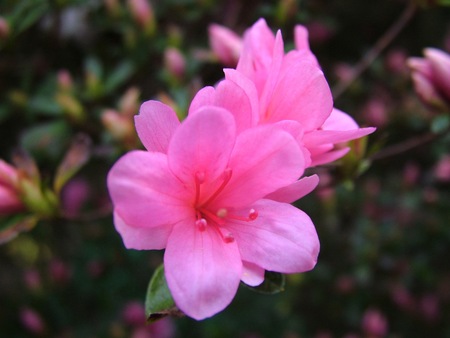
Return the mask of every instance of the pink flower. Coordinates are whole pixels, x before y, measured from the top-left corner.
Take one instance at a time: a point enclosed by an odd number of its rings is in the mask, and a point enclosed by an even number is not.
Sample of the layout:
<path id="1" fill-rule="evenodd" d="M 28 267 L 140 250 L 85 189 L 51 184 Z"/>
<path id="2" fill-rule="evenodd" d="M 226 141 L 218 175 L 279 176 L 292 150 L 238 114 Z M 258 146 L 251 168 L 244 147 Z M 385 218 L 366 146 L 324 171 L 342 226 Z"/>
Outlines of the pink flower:
<path id="1" fill-rule="evenodd" d="M 149 101 L 142 106 L 140 114 L 136 119 L 136 127 L 141 140 L 148 151 L 133 151 L 120 158 L 108 174 L 108 186 L 115 209 L 114 217 L 116 229 L 121 235 L 126 247 L 140 250 L 165 249 L 164 259 L 165 273 L 169 288 L 178 307 L 189 316 L 199 320 L 213 315 L 222 310 L 231 302 L 241 281 L 254 286 L 263 282 L 265 270 L 292 273 L 307 271 L 315 266 L 319 248 L 317 235 L 309 216 L 289 204 L 264 197 L 281 189 L 292 190 L 291 186 L 304 171 L 304 160 L 300 148 L 291 135 L 275 125 L 259 126 L 237 133 L 235 119 L 226 109 L 209 106 L 203 107 L 180 124 L 173 110 L 159 102 Z M 291 190 L 283 197 L 290 199 Z"/>
<path id="2" fill-rule="evenodd" d="M 212 24 L 208 27 L 209 39 L 212 51 L 220 61 L 227 66 L 233 67 L 237 64 L 242 47 L 242 39 L 235 33 L 226 27 L 216 24 Z"/>
<path id="3" fill-rule="evenodd" d="M 0 216 L 18 212 L 24 209 L 24 206 L 20 198 L 19 183 L 18 184 L 19 175 L 17 169 L 8 164 L 2 160 L 0 160 Z"/>
<path id="4" fill-rule="evenodd" d="M 412 57 L 408 59 L 408 65 L 412 71 L 412 77 L 415 89 L 421 100 L 425 103 L 438 108 L 444 108 L 450 106 L 450 55 L 438 49 L 432 48 L 426 48 L 424 51 L 425 58 Z"/>
<path id="5" fill-rule="evenodd" d="M 275 37 L 264 20 L 260 19 L 245 33 L 243 49 L 236 70 L 225 69 L 225 80 L 215 88 L 206 87 L 200 91 L 194 99 L 189 110 L 190 114 L 204 105 L 213 105 L 226 108 L 232 112 L 236 120 L 238 132 L 262 124 L 283 124 L 285 129 L 292 133 L 304 150 L 307 167 L 330 162 L 342 157 L 349 149 L 334 148 L 336 144 L 359 138 L 373 132 L 375 128 L 360 128 L 350 116 L 334 108 L 329 86 L 318 64 L 317 60 L 309 48 L 307 31 L 303 26 L 297 26 L 295 30 L 295 42 L 298 49 L 285 54 L 283 40 L 279 31 Z"/>

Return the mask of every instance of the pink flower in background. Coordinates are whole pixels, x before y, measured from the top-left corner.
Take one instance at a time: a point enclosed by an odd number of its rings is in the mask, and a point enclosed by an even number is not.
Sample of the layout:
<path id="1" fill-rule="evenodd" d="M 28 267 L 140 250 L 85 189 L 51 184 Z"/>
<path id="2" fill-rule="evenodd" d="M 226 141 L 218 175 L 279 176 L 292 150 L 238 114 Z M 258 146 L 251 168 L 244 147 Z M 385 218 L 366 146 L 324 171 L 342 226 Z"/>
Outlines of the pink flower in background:
<path id="1" fill-rule="evenodd" d="M 15 213 L 20 211 L 24 209 L 24 206 L 20 198 L 18 184 L 19 174 L 16 168 L 8 164 L 2 160 L 0 160 L 0 216 Z"/>
<path id="2" fill-rule="evenodd" d="M 319 243 L 314 226 L 307 215 L 289 204 L 264 198 L 278 190 L 278 199 L 284 199 L 282 190 L 297 180 L 303 173 L 304 163 L 302 152 L 292 136 L 275 125 L 257 126 L 237 134 L 235 118 L 224 108 L 204 106 L 180 124 L 171 108 L 152 100 L 144 104 L 136 121 L 138 134 L 148 151 L 133 151 L 120 158 L 108 174 L 108 186 L 115 210 L 115 225 L 127 248 L 145 250 L 165 248 L 164 263 L 167 282 L 176 304 L 186 314 L 198 320 L 211 316 L 222 310 L 231 302 L 241 281 L 254 286 L 263 282 L 265 270 L 287 273 L 303 272 L 314 268 L 319 250 Z M 288 191 L 284 198 L 289 199 L 293 191 Z"/>
<path id="3" fill-rule="evenodd" d="M 242 39 L 235 33 L 227 27 L 216 24 L 212 24 L 208 27 L 209 39 L 210 45 L 213 52 L 218 59 L 226 66 L 235 67 L 239 59 L 242 47 Z"/>
<path id="4" fill-rule="evenodd" d="M 275 37 L 264 20 L 260 19 L 244 34 L 244 44 L 236 70 L 225 69 L 225 80 L 215 88 L 209 87 L 203 88 L 194 99 L 189 110 L 189 114 L 205 105 L 214 105 L 228 109 L 232 112 L 236 120 L 238 132 L 259 124 L 280 124 L 294 136 L 302 147 L 305 155 L 307 167 L 331 162 L 345 155 L 349 148 L 335 148 L 335 145 L 362 137 L 373 132 L 375 128 L 359 128 L 356 122 L 347 114 L 333 108 L 333 101 L 330 89 L 315 57 L 309 49 L 308 32 L 303 26 L 298 25 L 295 29 L 295 43 L 297 49 L 285 54 L 283 40 L 279 31 Z"/>
<path id="5" fill-rule="evenodd" d="M 443 109 L 450 105 L 450 55 L 438 49 L 432 48 L 426 48 L 424 51 L 425 58 L 410 57 L 407 62 L 412 71 L 412 79 L 417 93 L 423 102 L 432 106 Z"/>

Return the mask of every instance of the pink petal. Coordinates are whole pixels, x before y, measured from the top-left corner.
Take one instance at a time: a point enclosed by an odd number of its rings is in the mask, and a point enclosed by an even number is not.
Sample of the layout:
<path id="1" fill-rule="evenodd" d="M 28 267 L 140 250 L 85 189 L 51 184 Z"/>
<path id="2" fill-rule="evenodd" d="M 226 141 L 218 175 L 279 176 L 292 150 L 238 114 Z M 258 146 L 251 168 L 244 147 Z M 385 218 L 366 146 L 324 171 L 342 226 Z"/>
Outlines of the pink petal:
<path id="1" fill-rule="evenodd" d="M 360 128 L 351 116 L 335 108 L 334 107 L 330 115 L 321 127 L 321 129 L 328 130 L 352 130 Z"/>
<path id="2" fill-rule="evenodd" d="M 194 210 L 185 202 L 191 195 L 170 171 L 167 162 L 167 156 L 161 153 L 141 151 L 134 151 L 128 153 L 118 160 L 108 174 L 108 188 L 116 211 L 129 226 L 147 228 L 176 223 L 194 214 Z"/>
<path id="3" fill-rule="evenodd" d="M 196 112 L 197 110 L 206 106 L 215 106 L 216 99 L 216 93 L 215 88 L 210 86 L 206 86 L 199 91 L 197 93 L 194 97 L 190 105 L 188 114 L 190 115 Z"/>
<path id="4" fill-rule="evenodd" d="M 293 182 L 302 175 L 304 168 L 304 160 L 300 149 L 297 143 L 292 136 L 273 125 L 267 125 L 249 129 L 240 134 L 236 140 L 236 144 L 231 157 L 229 166 L 232 170 L 231 180 L 219 196 L 214 204 L 219 208 L 224 207 L 248 205 L 270 193 Z"/>
<path id="5" fill-rule="evenodd" d="M 224 69 L 225 77 L 228 80 L 233 82 L 244 90 L 250 101 L 252 114 L 252 126 L 257 125 L 259 118 L 259 103 L 258 94 L 254 83 L 248 78 L 242 74 L 233 69 Z"/>
<path id="6" fill-rule="evenodd" d="M 172 225 L 165 225 L 149 228 L 136 227 L 130 226 L 124 222 L 124 221 L 116 211 L 114 214 L 114 222 L 116 230 L 121 236 L 125 246 L 127 249 L 146 250 L 158 250 L 166 248 L 167 241 L 172 229 Z"/>
<path id="7" fill-rule="evenodd" d="M 242 263 L 236 242 L 225 243 L 213 228 L 208 228 L 204 231 L 200 231 L 194 226 L 194 217 L 191 221 L 180 223 L 174 227 L 168 242 L 164 257 L 165 273 L 169 288 L 177 306 L 190 317 L 199 320 L 212 316 L 226 307 L 233 299 L 237 291 L 242 273 Z"/>
<path id="8" fill-rule="evenodd" d="M 305 213 L 289 204 L 281 203 L 269 200 L 260 200 L 251 206 L 258 212 L 258 216 L 255 220 L 247 222 L 241 221 L 230 221 L 226 226 L 232 233 L 239 247 L 242 260 L 258 265 L 266 270 L 284 273 L 296 273 L 310 270 L 315 266 L 319 250 L 319 241 L 313 223 Z"/>
<path id="9" fill-rule="evenodd" d="M 233 148 L 235 140 L 235 123 L 231 114 L 223 108 L 213 107 L 209 106 L 198 109 L 195 114 L 191 115 L 183 122 L 174 135 L 168 149 L 168 154 L 169 166 L 177 177 L 185 183 L 194 185 L 194 180 L 197 173 L 202 173 L 207 181 L 211 181 L 223 174 L 224 170 L 227 166 L 230 154 Z"/>
<path id="10" fill-rule="evenodd" d="M 347 154 L 350 149 L 350 148 L 346 147 L 346 148 L 341 149 L 324 153 L 323 154 L 313 155 L 311 159 L 311 167 L 328 163 L 332 162 L 342 157 L 346 154 Z"/>
<path id="11" fill-rule="evenodd" d="M 262 119 L 267 122 L 271 123 L 282 120 L 294 120 L 300 122 L 306 131 L 314 130 L 320 127 L 330 115 L 333 107 L 333 102 L 330 89 L 326 80 L 321 70 L 317 67 L 312 59 L 308 56 L 306 52 L 296 51 L 292 51 L 287 54 L 283 60 L 283 65 L 280 71 L 279 78 L 274 89 L 271 97 L 267 100 L 268 104 L 264 111 Z"/>
<path id="12" fill-rule="evenodd" d="M 146 101 L 141 106 L 139 115 L 135 116 L 135 126 L 140 139 L 148 151 L 155 151 L 165 153 L 167 153 L 168 145 L 173 134 L 180 124 L 178 118 L 172 108 L 158 101 Z"/>
<path id="13" fill-rule="evenodd" d="M 241 279 L 241 281 L 250 286 L 257 286 L 261 284 L 264 280 L 264 278 L 265 270 L 255 264 L 243 261 L 243 269 Z"/>
<path id="14" fill-rule="evenodd" d="M 347 130 L 343 131 L 339 130 L 335 131 L 329 130 L 319 130 L 308 133 L 304 135 L 303 140 L 304 143 L 307 148 L 314 147 L 324 144 L 331 143 L 333 144 L 346 142 L 352 140 L 357 139 L 372 133 L 377 129 L 369 126 L 368 128 L 362 128 L 351 130 Z"/>
<path id="15" fill-rule="evenodd" d="M 303 197 L 311 192 L 315 189 L 319 182 L 319 178 L 316 174 L 311 176 L 302 178 L 294 183 L 287 186 L 279 189 L 272 193 L 267 195 L 264 199 L 268 199 L 280 202 L 287 203 L 292 203 Z"/>
<path id="16" fill-rule="evenodd" d="M 18 197 L 16 192 L 8 187 L 0 186 L 0 215 L 5 215 L 15 213 L 20 211 L 24 209 L 24 205 Z"/>
<path id="17" fill-rule="evenodd" d="M 16 168 L 10 165 L 6 162 L 0 159 L 0 185 L 6 185 L 4 186 L 14 187 L 17 185 L 18 181 L 18 172 Z"/>
<path id="18" fill-rule="evenodd" d="M 307 28 L 301 25 L 296 25 L 294 29 L 294 36 L 295 46 L 297 50 L 310 50 L 310 47 L 308 37 L 308 32 Z"/>
<path id="19" fill-rule="evenodd" d="M 438 85 L 444 96 L 450 99 L 450 55 L 441 50 L 434 48 L 426 48 L 424 52 L 425 56 L 430 62 L 431 67 L 433 71 L 433 81 Z"/>

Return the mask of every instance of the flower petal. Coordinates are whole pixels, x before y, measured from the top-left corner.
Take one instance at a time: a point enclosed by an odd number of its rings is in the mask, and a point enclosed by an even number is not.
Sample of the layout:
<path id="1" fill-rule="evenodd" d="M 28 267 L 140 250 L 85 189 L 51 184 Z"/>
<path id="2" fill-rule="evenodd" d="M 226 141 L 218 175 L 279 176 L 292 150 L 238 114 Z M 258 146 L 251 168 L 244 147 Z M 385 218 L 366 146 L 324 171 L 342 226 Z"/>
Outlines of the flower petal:
<path id="1" fill-rule="evenodd" d="M 249 129 L 240 134 L 237 139 L 235 147 L 231 156 L 229 167 L 232 169 L 232 176 L 230 181 L 217 199 L 215 203 L 217 207 L 238 207 L 250 204 L 268 194 L 297 180 L 302 175 L 304 168 L 304 163 L 303 154 L 298 145 L 291 135 L 284 131 L 279 129 L 276 125 L 266 125 Z"/>
<path id="2" fill-rule="evenodd" d="M 328 151 L 324 153 L 318 154 L 312 154 L 311 159 L 311 167 L 328 163 L 332 162 L 344 156 L 349 152 L 350 148 L 346 147 L 347 148 L 337 149 L 339 150 Z"/>
<path id="3" fill-rule="evenodd" d="M 287 186 L 283 187 L 268 195 L 264 198 L 276 201 L 286 203 L 292 203 L 303 197 L 311 192 L 315 189 L 319 182 L 319 178 L 316 174 L 311 176 L 302 178 L 294 183 Z"/>
<path id="4" fill-rule="evenodd" d="M 183 182 L 189 184 L 194 184 L 195 174 L 201 172 L 207 181 L 211 181 L 218 177 L 222 174 L 228 163 L 230 154 L 233 148 L 235 140 L 235 123 L 231 114 L 223 108 L 209 106 L 198 109 L 195 114 L 189 116 L 182 124 L 174 135 L 168 149 L 168 157 L 169 165 L 174 174 Z"/>
<path id="5" fill-rule="evenodd" d="M 289 204 L 281 203 L 269 200 L 260 200 L 251 207 L 258 211 L 258 216 L 255 220 L 247 222 L 241 221 L 229 221 L 226 226 L 232 233 L 239 247 L 242 260 L 258 265 L 266 270 L 284 273 L 295 273 L 310 270 L 315 266 L 319 250 L 319 242 L 317 234 L 311 219 L 302 211 Z"/>
<path id="6" fill-rule="evenodd" d="M 164 225 L 150 228 L 134 227 L 127 225 L 117 212 L 114 212 L 114 222 L 116 230 L 121 236 L 125 246 L 127 249 L 146 250 L 158 250 L 166 248 L 167 241 L 172 229 L 172 225 Z"/>
<path id="7" fill-rule="evenodd" d="M 204 231 L 200 231 L 195 227 L 193 218 L 192 222 L 183 222 L 174 227 L 168 242 L 164 257 L 165 273 L 169 288 L 177 306 L 190 317 L 199 320 L 209 317 L 224 309 L 233 299 L 237 291 L 242 273 L 242 263 L 236 242 L 225 243 L 214 229 L 209 227 Z"/>
<path id="8" fill-rule="evenodd" d="M 316 63 L 307 51 L 290 51 L 283 59 L 283 64 L 279 74 L 278 80 L 270 98 L 266 99 L 267 105 L 262 107 L 263 113 L 262 119 L 267 122 L 274 122 L 282 120 L 295 120 L 301 123 L 306 132 L 319 128 L 330 115 L 333 107 L 333 102 L 331 92 L 327 82 L 321 70 L 317 67 Z"/>
<path id="9" fill-rule="evenodd" d="M 135 126 L 140 139 L 148 151 L 156 151 L 166 153 L 171 137 L 180 124 L 180 123 L 176 114 L 171 107 L 157 101 L 146 101 L 141 106 L 139 115 L 135 116 Z"/>
<path id="10" fill-rule="evenodd" d="M 194 113 L 199 109 L 206 106 L 214 106 L 215 104 L 215 100 L 216 92 L 214 87 L 210 86 L 206 86 L 199 91 L 197 93 L 192 100 L 192 101 L 189 107 L 189 111 L 188 114 L 190 115 Z"/>
<path id="11" fill-rule="evenodd" d="M 243 269 L 241 279 L 241 281 L 250 286 L 257 286 L 261 284 L 264 280 L 265 270 L 257 265 L 252 263 L 246 262 L 244 260 L 243 265 Z"/>
<path id="12" fill-rule="evenodd" d="M 360 128 L 352 130 L 319 130 L 313 131 L 304 135 L 303 139 L 304 145 L 308 148 L 316 147 L 325 144 L 331 143 L 333 144 L 345 142 L 359 138 L 365 136 L 374 132 L 377 129 L 373 127 L 368 127 L 366 128 Z"/>
<path id="13" fill-rule="evenodd" d="M 166 155 L 156 152 L 134 151 L 128 153 L 118 160 L 108 174 L 108 188 L 116 211 L 127 224 L 134 227 L 150 228 L 157 226 L 177 223 L 193 214 L 194 210 L 185 202 L 191 195 L 169 170 Z"/>

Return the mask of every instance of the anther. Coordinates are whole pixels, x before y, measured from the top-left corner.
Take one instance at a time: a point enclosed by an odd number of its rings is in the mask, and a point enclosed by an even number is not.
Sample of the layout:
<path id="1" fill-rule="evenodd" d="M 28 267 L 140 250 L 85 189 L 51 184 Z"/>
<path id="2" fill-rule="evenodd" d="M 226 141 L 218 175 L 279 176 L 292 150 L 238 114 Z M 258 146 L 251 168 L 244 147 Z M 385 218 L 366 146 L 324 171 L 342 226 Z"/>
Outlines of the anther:
<path id="1" fill-rule="evenodd" d="M 202 219 L 198 219 L 195 224 L 196 224 L 196 225 L 201 232 L 202 230 L 202 232 L 206 230 L 207 222 L 204 218 L 200 218 Z"/>
<path id="2" fill-rule="evenodd" d="M 228 212 L 227 209 L 223 208 L 219 209 L 216 213 L 216 214 L 219 218 L 223 218 L 227 217 Z"/>
<path id="3" fill-rule="evenodd" d="M 223 239 L 225 243 L 231 243 L 235 241 L 233 240 L 235 240 L 233 235 L 230 233 L 226 234 L 228 235 L 223 236 Z"/>
<path id="4" fill-rule="evenodd" d="M 255 220 L 258 216 L 258 212 L 254 209 L 252 209 L 254 208 L 250 209 L 249 214 L 249 219 L 251 220 Z"/>

